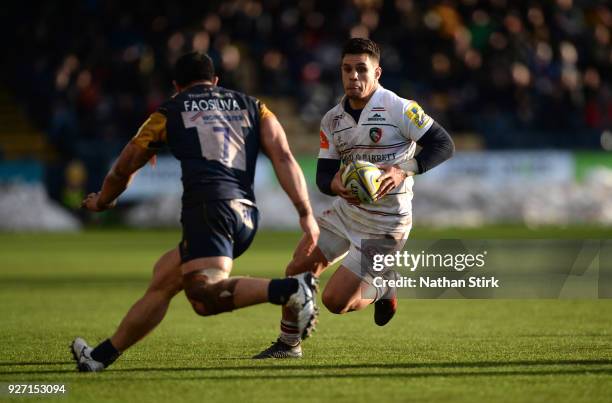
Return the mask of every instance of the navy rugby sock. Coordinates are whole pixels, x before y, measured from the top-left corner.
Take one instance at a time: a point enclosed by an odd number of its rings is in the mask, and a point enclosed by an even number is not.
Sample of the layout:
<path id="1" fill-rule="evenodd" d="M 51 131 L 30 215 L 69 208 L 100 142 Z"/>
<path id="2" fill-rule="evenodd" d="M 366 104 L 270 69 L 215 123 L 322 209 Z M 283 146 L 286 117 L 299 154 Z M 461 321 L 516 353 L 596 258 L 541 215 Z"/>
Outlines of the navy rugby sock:
<path id="1" fill-rule="evenodd" d="M 111 343 L 110 339 L 107 339 L 94 348 L 91 353 L 91 357 L 95 360 L 104 364 L 105 367 L 107 367 L 113 363 L 121 354 Z"/>
<path id="2" fill-rule="evenodd" d="M 275 304 L 280 305 L 284 305 L 288 300 L 290 296 L 298 290 L 298 280 L 294 278 L 287 278 L 283 279 L 272 279 L 269 284 L 268 289 L 268 298 L 269 302 Z"/>

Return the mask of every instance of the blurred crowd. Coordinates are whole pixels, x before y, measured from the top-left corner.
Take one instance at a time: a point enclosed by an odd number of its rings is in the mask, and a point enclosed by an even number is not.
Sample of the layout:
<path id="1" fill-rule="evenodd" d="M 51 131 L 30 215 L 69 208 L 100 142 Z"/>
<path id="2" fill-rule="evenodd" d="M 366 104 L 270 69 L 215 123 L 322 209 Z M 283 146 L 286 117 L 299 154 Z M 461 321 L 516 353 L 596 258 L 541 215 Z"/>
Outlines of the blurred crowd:
<path id="1" fill-rule="evenodd" d="M 19 45 L 6 50 L 7 83 L 26 106 L 30 117 L 44 130 L 65 160 L 76 156 L 105 163 L 105 154 L 113 155 L 172 91 L 170 67 L 181 53 L 193 49 L 210 53 L 216 63 L 222 85 L 258 95 L 294 98 L 303 122 L 316 128 L 321 116 L 342 96 L 339 67 L 341 45 L 351 36 L 368 37 L 382 44 L 383 85 L 404 97 L 415 99 L 452 133 L 476 133 L 488 148 L 560 147 L 565 148 L 597 147 L 601 131 L 612 127 L 612 12 L 609 1 L 577 0 L 453 0 L 431 1 L 401 0 L 286 1 L 278 0 L 240 0 L 196 2 L 85 0 L 40 3 L 36 8 L 16 5 L 9 26 Z"/>

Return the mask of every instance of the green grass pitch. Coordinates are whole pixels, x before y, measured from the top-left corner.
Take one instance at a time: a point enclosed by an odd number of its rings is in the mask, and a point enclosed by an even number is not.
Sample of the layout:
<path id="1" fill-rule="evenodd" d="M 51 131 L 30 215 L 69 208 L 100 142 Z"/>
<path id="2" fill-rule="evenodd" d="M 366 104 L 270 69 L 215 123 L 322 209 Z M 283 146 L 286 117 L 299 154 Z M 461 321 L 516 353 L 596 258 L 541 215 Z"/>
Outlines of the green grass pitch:
<path id="1" fill-rule="evenodd" d="M 67 348 L 74 336 L 83 335 L 92 345 L 109 336 L 129 307 L 145 290 L 155 258 L 178 242 L 177 231 L 111 231 L 90 231 L 80 234 L 0 234 L 0 401 L 149 402 L 183 401 L 264 402 L 315 401 L 378 402 L 404 401 L 423 402 L 609 402 L 612 398 L 612 300 L 401 300 L 397 316 L 386 328 L 374 326 L 372 309 L 337 317 L 322 309 L 318 333 L 304 344 L 305 356 L 302 360 L 274 361 L 254 361 L 249 358 L 274 340 L 278 331 L 279 308 L 263 305 L 213 317 L 197 317 L 182 294 L 176 297 L 161 327 L 123 355 L 107 372 L 96 374 L 77 374 Z M 261 232 L 251 249 L 235 263 L 235 275 L 280 276 L 299 234 Z M 414 231 L 413 237 L 611 238 L 611 231 L 588 228 L 530 231 L 518 228 L 493 227 L 483 230 Z M 6 384 L 23 382 L 67 384 L 68 392 L 64 397 L 15 398 L 6 394 Z"/>

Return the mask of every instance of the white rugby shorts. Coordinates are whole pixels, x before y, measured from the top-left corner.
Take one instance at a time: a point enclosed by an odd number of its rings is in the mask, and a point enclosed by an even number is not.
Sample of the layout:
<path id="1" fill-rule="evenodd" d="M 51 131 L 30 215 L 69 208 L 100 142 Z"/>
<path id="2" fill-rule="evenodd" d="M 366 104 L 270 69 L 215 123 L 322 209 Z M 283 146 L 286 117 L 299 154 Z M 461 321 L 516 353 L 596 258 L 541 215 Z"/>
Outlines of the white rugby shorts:
<path id="1" fill-rule="evenodd" d="M 341 264 L 367 283 L 372 284 L 373 278 L 381 275 L 370 267 L 361 267 L 361 240 L 366 239 L 396 240 L 393 247 L 380 245 L 380 250 L 367 252 L 383 254 L 392 253 L 403 248 L 408 237 L 412 224 L 398 226 L 398 232 L 388 233 L 377 232 L 345 216 L 334 204 L 330 208 L 323 211 L 317 218 L 320 229 L 320 235 L 317 245 L 330 264 L 335 263 L 343 259 Z"/>

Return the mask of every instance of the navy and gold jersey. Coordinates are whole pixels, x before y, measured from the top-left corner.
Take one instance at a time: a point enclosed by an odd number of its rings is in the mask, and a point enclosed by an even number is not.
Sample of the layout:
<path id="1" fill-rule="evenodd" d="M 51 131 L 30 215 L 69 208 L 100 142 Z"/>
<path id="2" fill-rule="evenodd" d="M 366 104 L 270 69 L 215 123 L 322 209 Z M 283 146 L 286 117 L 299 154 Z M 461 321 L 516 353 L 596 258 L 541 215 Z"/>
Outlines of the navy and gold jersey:
<path id="1" fill-rule="evenodd" d="M 256 161 L 260 146 L 260 123 L 262 118 L 272 114 L 259 100 L 241 93 L 212 85 L 194 85 L 179 93 L 164 103 L 141 127 L 132 142 L 144 148 L 159 149 L 167 145 L 170 151 L 181 163 L 183 190 L 183 204 L 203 201 L 237 199 L 247 199 L 255 203 L 253 188 Z"/>

